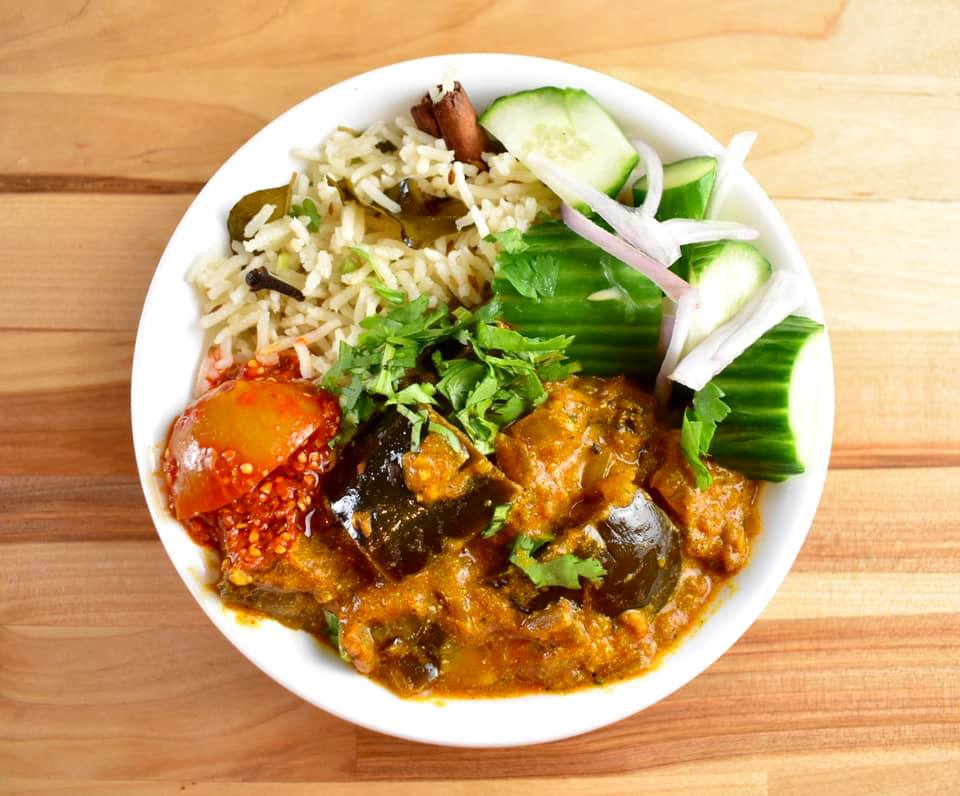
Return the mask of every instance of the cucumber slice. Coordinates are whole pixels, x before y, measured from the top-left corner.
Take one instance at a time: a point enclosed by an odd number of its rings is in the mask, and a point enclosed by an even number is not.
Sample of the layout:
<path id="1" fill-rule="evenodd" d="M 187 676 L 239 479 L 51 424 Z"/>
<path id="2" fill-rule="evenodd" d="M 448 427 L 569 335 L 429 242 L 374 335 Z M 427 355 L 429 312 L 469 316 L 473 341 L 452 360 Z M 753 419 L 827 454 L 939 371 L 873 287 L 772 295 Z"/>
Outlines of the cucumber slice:
<path id="1" fill-rule="evenodd" d="M 550 160 L 560 168 L 612 197 L 616 195 L 638 161 L 638 155 L 613 119 L 586 91 L 570 88 L 544 87 L 497 98 L 479 118 L 479 123 L 522 163 L 531 154 L 536 153 Z M 544 178 L 545 183 L 567 203 L 584 212 L 589 208 L 576 197 L 559 190 Z"/>
<path id="2" fill-rule="evenodd" d="M 769 261 L 751 244 L 739 240 L 685 245 L 681 259 L 672 268 L 678 275 L 700 290 L 701 306 L 694 312 L 688 337 L 681 355 L 686 354 L 710 333 L 735 315 L 767 280 L 772 270 Z"/>
<path id="3" fill-rule="evenodd" d="M 770 481 L 781 481 L 792 475 L 804 472 L 812 454 L 818 434 L 821 378 L 825 362 L 826 339 L 822 325 L 804 317 L 790 316 L 765 334 L 712 380 L 725 394 L 723 400 L 731 409 L 730 414 L 718 425 L 710 447 L 710 454 L 718 463 L 739 471 L 752 478 Z"/>
<path id="4" fill-rule="evenodd" d="M 662 198 L 656 215 L 657 219 L 663 221 L 674 218 L 703 219 L 708 201 L 716 178 L 717 166 L 716 158 L 704 156 L 681 160 L 664 166 L 664 182 Z M 634 205 L 640 206 L 646 195 L 647 177 L 641 177 L 633 186 Z"/>
<path id="5" fill-rule="evenodd" d="M 523 236 L 524 250 L 513 253 L 502 252 L 498 257 L 493 289 L 502 304 L 501 318 L 524 335 L 541 337 L 573 333 L 575 341 L 567 350 L 568 356 L 580 362 L 584 372 L 599 375 L 626 373 L 642 378 L 654 375 L 660 365 L 657 350 L 661 319 L 661 291 L 649 279 L 571 231 L 563 223 L 551 221 L 535 225 Z M 537 299 L 522 296 L 502 273 L 514 257 L 533 262 L 540 257 L 552 257 L 558 264 L 557 283 L 552 295 Z"/>

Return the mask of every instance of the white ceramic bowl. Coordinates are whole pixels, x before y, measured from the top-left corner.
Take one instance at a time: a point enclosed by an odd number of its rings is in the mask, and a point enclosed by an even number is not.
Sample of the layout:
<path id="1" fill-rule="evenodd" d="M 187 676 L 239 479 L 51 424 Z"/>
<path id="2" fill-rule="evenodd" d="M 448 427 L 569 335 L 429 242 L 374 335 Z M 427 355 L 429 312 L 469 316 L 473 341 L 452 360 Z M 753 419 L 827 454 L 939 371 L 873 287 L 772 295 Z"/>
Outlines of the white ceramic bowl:
<path id="1" fill-rule="evenodd" d="M 239 149 L 217 172 L 192 203 L 166 247 L 147 294 L 136 341 L 131 390 L 133 438 L 141 481 L 157 531 L 179 575 L 210 619 L 245 656 L 276 681 L 310 703 L 356 724 L 400 737 L 439 744 L 476 747 L 530 744 L 573 736 L 622 719 L 669 695 L 708 667 L 742 635 L 773 597 L 802 546 L 818 503 L 826 473 L 833 427 L 833 381 L 829 352 L 825 355 L 819 442 L 808 472 L 783 484 L 765 487 L 762 506 L 764 529 L 756 541 L 749 564 L 713 604 L 703 624 L 689 633 L 653 671 L 631 680 L 566 694 L 466 700 L 403 700 L 346 666 L 309 636 L 267 620 L 255 626 L 239 623 L 204 583 L 213 578 L 208 559 L 164 508 L 156 486 L 156 456 L 171 422 L 188 401 L 204 339 L 197 324 L 198 304 L 184 274 L 196 255 L 217 245 L 226 247 L 225 217 L 236 198 L 254 189 L 285 181 L 296 164 L 289 154 L 293 146 L 313 147 L 338 125 L 362 128 L 377 118 L 391 119 L 409 108 L 452 65 L 479 109 L 498 96 L 547 84 L 585 88 L 618 119 L 625 130 L 650 142 L 665 160 L 721 151 L 720 145 L 694 122 L 633 86 L 582 67 L 544 59 L 502 54 L 459 54 L 408 61 L 368 72 L 321 91 L 280 116 Z M 742 180 L 720 215 L 752 225 L 762 233 L 758 245 L 776 266 L 810 277 L 800 251 L 777 210 L 752 177 Z M 823 314 L 816 297 L 802 310 L 818 319 Z"/>

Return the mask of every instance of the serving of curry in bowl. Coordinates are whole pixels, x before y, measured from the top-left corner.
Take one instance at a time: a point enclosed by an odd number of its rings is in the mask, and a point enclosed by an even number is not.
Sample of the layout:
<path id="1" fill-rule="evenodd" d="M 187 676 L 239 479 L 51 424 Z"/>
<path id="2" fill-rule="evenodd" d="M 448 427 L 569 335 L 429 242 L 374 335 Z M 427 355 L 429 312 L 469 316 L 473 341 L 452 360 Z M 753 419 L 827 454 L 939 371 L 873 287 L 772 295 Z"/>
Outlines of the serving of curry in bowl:
<path id="1" fill-rule="evenodd" d="M 373 96 L 345 114 L 340 86 L 322 93 L 277 120 L 228 162 L 190 209 L 162 260 L 140 323 L 132 401 L 138 462 L 156 524 L 178 570 L 213 621 L 259 666 L 308 700 L 366 726 L 431 742 L 502 746 L 566 736 L 625 716 L 673 690 L 714 660 L 762 610 L 795 556 L 815 508 L 829 446 L 830 406 L 810 408 L 812 392 L 832 401 L 828 357 L 815 294 L 798 280 L 806 270 L 775 210 L 744 174 L 699 129 L 640 92 L 586 70 L 519 56 L 453 56 L 457 81 L 428 82 L 437 59 L 398 65 L 346 82 L 354 91 L 389 84 L 401 103 L 396 122 L 370 122 Z M 243 171 L 260 153 L 296 143 L 306 124 L 337 109 L 354 127 L 340 126 L 316 150 L 296 152 L 294 176 L 281 188 Z M 158 336 L 151 322 L 175 301 L 199 299 L 202 328 Z M 150 373 L 149 355 L 170 346 L 196 355 L 200 369 L 165 381 Z M 184 258 L 213 221 L 228 235 L 227 247 L 194 263 L 184 284 Z M 520 87 L 490 73 L 505 57 L 533 70 Z M 625 144 L 600 98 L 624 129 L 645 129 L 657 146 Z M 734 223 L 710 205 L 723 190 L 738 198 Z M 535 88 L 547 73 L 562 76 L 577 89 Z M 617 99 L 643 97 L 645 114 L 621 112 Z M 510 727 L 494 729 L 494 717 L 514 716 Z M 280 156 L 257 170 L 276 174 Z M 556 146 L 571 135 L 581 147 Z"/>

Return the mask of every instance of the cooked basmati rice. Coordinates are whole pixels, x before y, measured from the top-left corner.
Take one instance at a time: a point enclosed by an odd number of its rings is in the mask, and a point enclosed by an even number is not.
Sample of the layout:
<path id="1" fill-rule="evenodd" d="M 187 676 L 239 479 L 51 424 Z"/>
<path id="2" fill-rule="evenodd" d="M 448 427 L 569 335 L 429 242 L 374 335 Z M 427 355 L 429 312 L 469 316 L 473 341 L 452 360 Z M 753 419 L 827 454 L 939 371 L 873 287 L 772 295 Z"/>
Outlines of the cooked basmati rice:
<path id="1" fill-rule="evenodd" d="M 356 342 L 362 320 L 390 306 L 371 286 L 378 280 L 389 289 L 403 291 L 410 300 L 426 294 L 432 304 L 451 302 L 473 307 L 484 301 L 493 273 L 495 246 L 481 239 L 488 234 L 515 227 L 525 231 L 540 213 L 556 214 L 558 199 L 509 153 L 483 155 L 490 171 L 456 161 L 442 139 L 435 139 L 416 128 L 407 116 L 388 123 L 377 121 L 360 135 L 340 128 L 314 150 L 294 150 L 305 165 L 294 182 L 293 203 L 300 204 L 308 197 L 318 206 L 321 222 L 316 233 L 308 230 L 309 217 L 285 217 L 269 222 L 273 208 L 266 204 L 244 229 L 250 240 L 231 243 L 231 251 L 221 256 L 200 256 L 188 272 L 188 280 L 200 290 L 202 304 L 201 327 L 208 331 L 213 348 L 202 364 L 197 384 L 201 390 L 215 371 L 254 357 L 265 363 L 275 361 L 278 353 L 291 348 L 298 358 L 304 379 L 322 374 L 337 357 L 340 341 Z M 366 208 L 355 202 L 342 202 L 339 191 L 327 181 L 346 180 L 359 198 L 395 213 L 400 207 L 385 193 L 405 178 L 413 178 L 425 193 L 458 198 L 469 210 L 457 223 L 457 231 L 416 250 L 378 230 Z M 246 271 L 263 266 L 304 293 L 303 302 L 275 292 L 251 292 L 243 279 Z M 356 267 L 359 249 L 367 254 L 361 267 L 343 272 L 347 262 Z M 376 145 L 390 143 L 394 151 L 382 152 Z"/>

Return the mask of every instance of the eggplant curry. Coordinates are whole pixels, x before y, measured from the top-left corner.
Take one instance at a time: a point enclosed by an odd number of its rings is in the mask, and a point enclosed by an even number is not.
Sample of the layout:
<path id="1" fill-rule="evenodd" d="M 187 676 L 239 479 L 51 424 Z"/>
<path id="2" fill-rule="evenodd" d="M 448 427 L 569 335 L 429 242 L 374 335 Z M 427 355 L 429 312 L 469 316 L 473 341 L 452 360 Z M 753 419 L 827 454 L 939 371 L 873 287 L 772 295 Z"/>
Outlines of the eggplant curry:
<path id="1" fill-rule="evenodd" d="M 401 695 L 495 695 L 564 690 L 640 673 L 695 620 L 719 585 L 746 562 L 757 523 L 757 483 L 711 462 L 711 488 L 699 490 L 680 449 L 679 434 L 657 419 L 652 398 L 625 377 L 570 376 L 543 384 L 543 396 L 531 410 L 496 431 L 489 452 L 429 403 L 414 413 L 401 401 L 379 407 L 344 436 L 343 400 L 299 377 L 296 357 L 282 357 L 271 367 L 253 360 L 229 371 L 174 422 L 162 462 L 171 508 L 196 541 L 222 554 L 221 596 L 228 605 L 265 615 L 328 640 L 344 660 Z"/>

